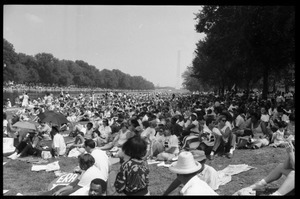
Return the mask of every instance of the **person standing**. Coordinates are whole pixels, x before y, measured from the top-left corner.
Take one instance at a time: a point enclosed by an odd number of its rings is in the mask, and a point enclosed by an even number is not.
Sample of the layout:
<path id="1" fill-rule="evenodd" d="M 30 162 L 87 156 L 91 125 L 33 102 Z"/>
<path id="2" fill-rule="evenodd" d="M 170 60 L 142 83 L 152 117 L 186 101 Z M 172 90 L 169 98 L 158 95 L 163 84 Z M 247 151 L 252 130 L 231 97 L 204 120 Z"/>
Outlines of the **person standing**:
<path id="1" fill-rule="evenodd" d="M 147 150 L 147 142 L 142 138 L 138 135 L 135 135 L 127 140 L 122 146 L 123 156 L 123 162 L 118 173 L 117 172 L 116 179 L 114 185 L 115 188 L 118 193 L 123 193 L 128 196 L 135 195 L 150 195 L 148 190 L 149 182 L 149 167 L 146 160 L 143 160 L 143 158 L 146 154 Z"/>
<path id="2" fill-rule="evenodd" d="M 25 107 L 27 107 L 29 102 L 28 103 L 29 97 L 27 94 L 28 93 L 24 91 L 23 94 L 22 105 L 20 106 Z"/>

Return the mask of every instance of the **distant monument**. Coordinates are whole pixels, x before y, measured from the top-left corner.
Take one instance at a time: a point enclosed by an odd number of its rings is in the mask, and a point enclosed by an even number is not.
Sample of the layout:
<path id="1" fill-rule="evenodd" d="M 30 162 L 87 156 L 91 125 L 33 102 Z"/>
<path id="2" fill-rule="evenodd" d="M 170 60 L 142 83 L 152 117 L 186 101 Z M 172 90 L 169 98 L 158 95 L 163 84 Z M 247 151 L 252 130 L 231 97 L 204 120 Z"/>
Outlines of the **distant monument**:
<path id="1" fill-rule="evenodd" d="M 177 69 L 176 80 L 176 84 L 175 88 L 178 89 L 180 89 L 181 88 L 180 83 L 180 51 L 178 51 L 177 64 Z"/>

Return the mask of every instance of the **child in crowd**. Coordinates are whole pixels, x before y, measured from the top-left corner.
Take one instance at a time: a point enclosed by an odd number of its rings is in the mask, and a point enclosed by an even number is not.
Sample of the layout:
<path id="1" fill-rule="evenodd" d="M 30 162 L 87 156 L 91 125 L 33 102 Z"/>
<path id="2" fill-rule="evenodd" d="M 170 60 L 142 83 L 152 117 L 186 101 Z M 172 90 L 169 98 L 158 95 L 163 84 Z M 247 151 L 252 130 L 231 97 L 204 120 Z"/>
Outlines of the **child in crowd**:
<path id="1" fill-rule="evenodd" d="M 275 132 L 274 132 L 272 136 L 271 143 L 269 146 L 278 147 L 283 147 L 287 144 L 289 143 L 285 140 L 284 136 L 285 134 L 286 123 L 282 121 L 277 121 L 276 124 L 277 122 L 278 130 Z"/>
<path id="2" fill-rule="evenodd" d="M 142 158 L 146 155 L 147 149 L 147 142 L 138 135 L 135 135 L 127 140 L 122 146 L 123 156 L 124 161 L 121 166 L 116 178 L 114 185 L 117 192 L 119 193 L 123 193 L 128 196 L 135 195 L 150 195 L 148 190 L 149 182 L 149 168 L 147 162 Z"/>

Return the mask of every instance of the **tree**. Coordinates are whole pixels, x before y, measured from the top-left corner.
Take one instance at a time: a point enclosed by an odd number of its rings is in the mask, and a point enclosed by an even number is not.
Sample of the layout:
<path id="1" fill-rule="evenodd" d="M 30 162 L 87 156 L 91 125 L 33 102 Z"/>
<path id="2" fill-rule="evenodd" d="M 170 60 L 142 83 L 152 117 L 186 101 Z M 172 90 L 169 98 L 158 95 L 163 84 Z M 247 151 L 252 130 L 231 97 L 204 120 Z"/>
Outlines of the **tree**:
<path id="1" fill-rule="evenodd" d="M 206 34 L 206 39 L 197 45 L 196 56 L 193 62 L 195 76 L 212 85 L 218 85 L 223 91 L 225 86 L 229 87 L 233 84 L 243 85 L 247 87 L 258 78 L 263 78 L 263 98 L 266 98 L 268 89 L 268 80 L 270 72 L 274 70 L 284 68 L 294 63 L 294 58 L 295 48 L 294 41 L 295 11 L 293 6 L 217 6 L 204 6 L 201 12 L 196 15 L 196 19 L 199 20 L 195 27 L 197 32 Z M 208 73 L 210 73 L 210 77 L 206 78 Z"/>

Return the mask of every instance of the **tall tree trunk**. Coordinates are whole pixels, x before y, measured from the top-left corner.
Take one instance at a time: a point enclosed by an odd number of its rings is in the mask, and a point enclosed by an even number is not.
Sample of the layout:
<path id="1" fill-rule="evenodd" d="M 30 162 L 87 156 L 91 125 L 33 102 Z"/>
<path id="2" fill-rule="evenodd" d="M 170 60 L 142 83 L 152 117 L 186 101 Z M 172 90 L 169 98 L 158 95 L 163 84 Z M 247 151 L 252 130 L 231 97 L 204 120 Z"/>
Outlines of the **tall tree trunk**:
<path id="1" fill-rule="evenodd" d="M 269 86 L 268 83 L 269 71 L 269 67 L 265 65 L 264 67 L 263 76 L 263 86 L 262 99 L 266 99 L 265 100 L 267 99 L 268 90 Z"/>

